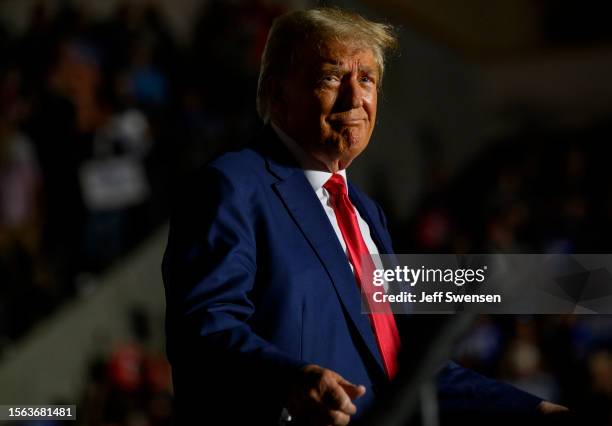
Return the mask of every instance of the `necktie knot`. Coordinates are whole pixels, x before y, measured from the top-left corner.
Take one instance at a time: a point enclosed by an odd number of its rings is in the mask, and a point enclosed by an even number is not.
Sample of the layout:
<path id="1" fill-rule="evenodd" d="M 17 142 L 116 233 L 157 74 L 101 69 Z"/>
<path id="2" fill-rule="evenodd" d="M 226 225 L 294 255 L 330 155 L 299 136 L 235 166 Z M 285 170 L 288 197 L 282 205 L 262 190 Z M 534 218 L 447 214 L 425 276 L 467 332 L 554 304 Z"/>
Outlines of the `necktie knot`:
<path id="1" fill-rule="evenodd" d="M 333 199 L 337 199 L 342 194 L 346 194 L 346 187 L 344 179 L 339 173 L 334 173 L 323 186 L 330 194 Z"/>

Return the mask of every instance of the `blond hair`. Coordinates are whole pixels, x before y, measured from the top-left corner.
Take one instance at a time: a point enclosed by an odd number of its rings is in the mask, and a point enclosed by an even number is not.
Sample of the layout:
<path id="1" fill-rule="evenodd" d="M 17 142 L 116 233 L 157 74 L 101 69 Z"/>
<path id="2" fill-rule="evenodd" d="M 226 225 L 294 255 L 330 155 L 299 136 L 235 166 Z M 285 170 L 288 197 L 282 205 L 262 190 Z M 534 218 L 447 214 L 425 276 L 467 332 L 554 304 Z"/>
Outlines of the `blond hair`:
<path id="1" fill-rule="evenodd" d="M 381 85 L 385 62 L 385 53 L 397 45 L 397 40 L 393 29 L 390 25 L 370 21 L 359 15 L 336 8 L 315 8 L 307 10 L 296 11 L 285 14 L 276 19 L 271 27 L 262 57 L 257 92 L 257 110 L 259 115 L 264 122 L 269 122 L 273 84 L 286 76 L 295 63 L 299 47 L 306 42 L 315 47 L 320 47 L 324 42 L 336 41 L 343 44 L 352 45 L 356 44 L 372 50 L 378 66 L 379 74 L 378 84 Z"/>

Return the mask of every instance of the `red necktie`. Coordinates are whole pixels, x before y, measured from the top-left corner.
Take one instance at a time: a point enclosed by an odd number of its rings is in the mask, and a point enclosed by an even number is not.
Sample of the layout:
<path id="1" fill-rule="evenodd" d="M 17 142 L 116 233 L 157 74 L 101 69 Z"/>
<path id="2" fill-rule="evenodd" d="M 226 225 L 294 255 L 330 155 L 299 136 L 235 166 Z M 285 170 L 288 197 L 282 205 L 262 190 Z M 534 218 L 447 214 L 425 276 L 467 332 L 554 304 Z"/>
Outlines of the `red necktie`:
<path id="1" fill-rule="evenodd" d="M 371 256 L 362 236 L 358 223 L 356 212 L 348 197 L 344 179 L 340 174 L 334 174 L 323 186 L 330 194 L 331 202 L 339 227 L 347 248 L 349 260 L 353 266 L 355 276 L 365 296 L 370 312 L 369 317 L 383 361 L 387 376 L 392 379 L 398 371 L 398 361 L 397 357 L 400 347 L 399 333 L 392 313 L 388 304 L 377 303 L 375 308 L 372 293 L 381 289 L 376 289 L 372 282 L 372 273 L 375 268 Z"/>

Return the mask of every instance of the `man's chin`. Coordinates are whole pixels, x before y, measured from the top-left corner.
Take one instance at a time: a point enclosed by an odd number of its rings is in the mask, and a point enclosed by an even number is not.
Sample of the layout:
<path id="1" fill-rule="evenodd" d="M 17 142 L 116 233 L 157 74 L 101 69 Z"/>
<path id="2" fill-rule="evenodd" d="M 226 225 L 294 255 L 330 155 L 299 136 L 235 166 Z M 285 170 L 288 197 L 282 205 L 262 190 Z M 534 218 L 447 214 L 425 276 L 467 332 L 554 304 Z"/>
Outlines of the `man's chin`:
<path id="1" fill-rule="evenodd" d="M 349 166 L 354 159 L 361 153 L 362 149 L 362 145 L 361 141 L 350 141 L 344 140 L 336 145 L 334 151 L 329 153 L 329 156 L 334 158 L 336 160 L 340 170 L 345 169 Z"/>
<path id="2" fill-rule="evenodd" d="M 361 134 L 357 134 L 357 132 L 342 132 L 342 133 L 334 137 L 328 139 L 326 144 L 330 152 L 333 152 L 338 155 L 342 155 L 352 150 L 360 151 L 363 144 L 363 138 Z"/>

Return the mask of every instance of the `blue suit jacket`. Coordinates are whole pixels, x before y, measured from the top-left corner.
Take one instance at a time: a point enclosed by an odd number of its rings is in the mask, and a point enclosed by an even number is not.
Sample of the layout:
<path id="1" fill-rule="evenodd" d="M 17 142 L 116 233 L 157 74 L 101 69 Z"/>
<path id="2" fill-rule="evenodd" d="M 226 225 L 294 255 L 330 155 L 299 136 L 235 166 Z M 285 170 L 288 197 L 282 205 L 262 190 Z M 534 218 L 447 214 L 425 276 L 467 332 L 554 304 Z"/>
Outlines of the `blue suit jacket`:
<path id="1" fill-rule="evenodd" d="M 172 216 L 168 246 L 164 257 L 163 272 L 167 302 L 167 352 L 173 368 L 176 408 L 181 424 L 197 424 L 197 418 L 210 424 L 276 424 L 290 384 L 304 365 L 313 363 L 336 371 L 348 380 L 366 386 L 366 394 L 355 402 L 361 414 L 388 383 L 367 315 L 361 314 L 360 295 L 348 262 L 334 231 L 306 177 L 270 128 L 266 126 L 251 148 L 220 156 L 192 179 Z M 481 401 L 488 395 L 509 409 L 532 410 L 540 400 L 510 387 L 484 378 L 450 363 L 440 374 L 440 395 L 450 397 L 450 407 L 461 410 L 469 409 L 471 401 Z M 391 241 L 382 209 L 349 182 L 349 197 L 370 227 L 372 237 L 382 253 L 392 253 Z"/>

